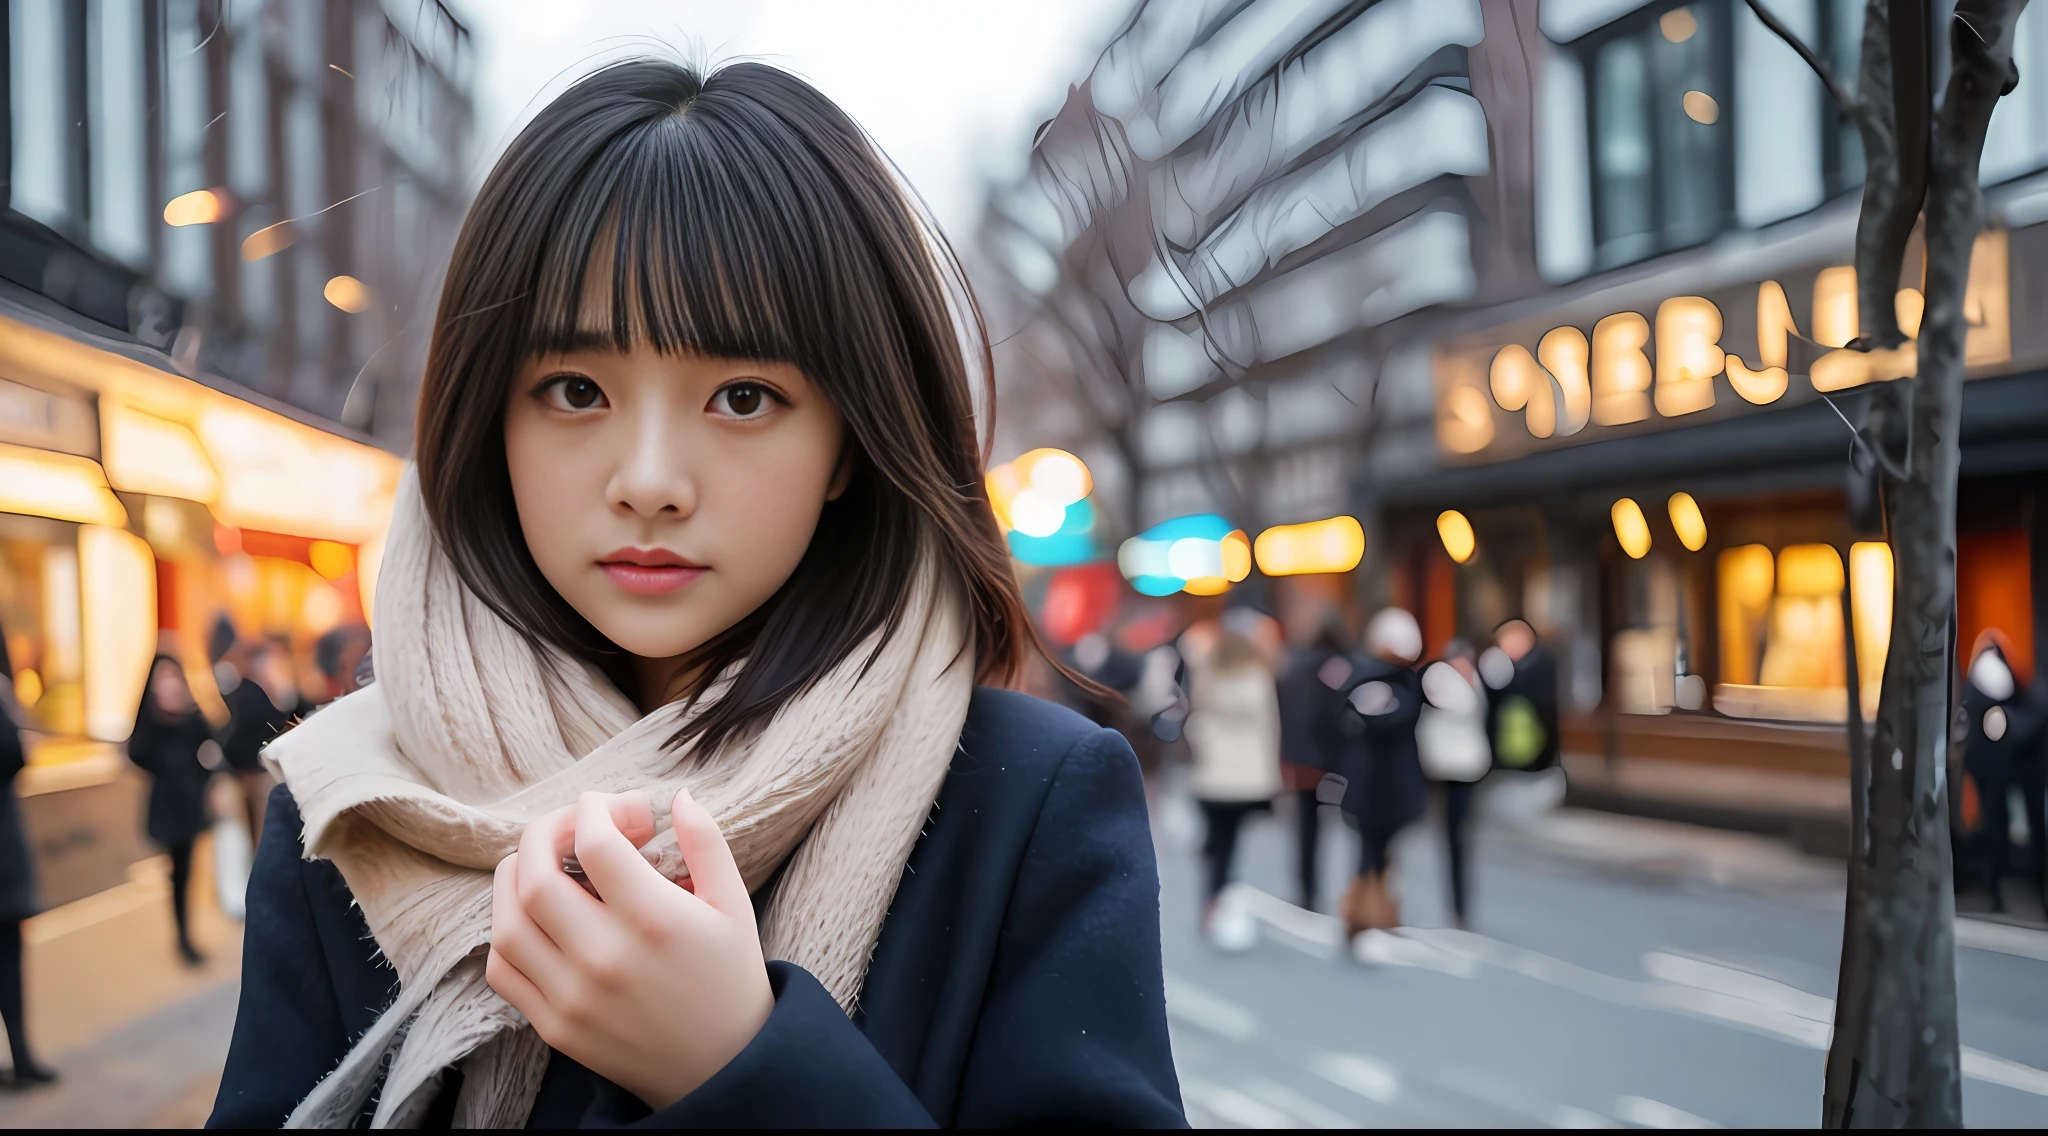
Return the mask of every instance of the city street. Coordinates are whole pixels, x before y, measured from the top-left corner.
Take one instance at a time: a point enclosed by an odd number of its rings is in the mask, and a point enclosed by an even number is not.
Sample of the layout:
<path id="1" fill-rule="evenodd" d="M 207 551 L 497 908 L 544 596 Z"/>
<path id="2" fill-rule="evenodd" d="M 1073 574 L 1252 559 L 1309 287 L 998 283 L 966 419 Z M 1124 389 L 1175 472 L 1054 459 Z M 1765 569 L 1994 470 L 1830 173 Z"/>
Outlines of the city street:
<path id="1" fill-rule="evenodd" d="M 1435 827 L 1411 828 L 1399 846 L 1404 915 L 1417 929 L 1367 936 L 1364 961 L 1341 956 L 1335 920 L 1307 915 L 1273 897 L 1292 895 L 1292 833 L 1271 817 L 1248 826 L 1239 877 L 1257 890 L 1234 891 L 1226 904 L 1251 913 L 1259 942 L 1241 955 L 1219 951 L 1196 935 L 1199 818 L 1171 796 L 1154 808 L 1161 858 L 1169 1015 L 1189 1118 L 1196 1126 L 1814 1126 L 1817 1121 L 1839 942 L 1841 869 L 1759 838 L 1568 810 L 1484 823 L 1476 844 L 1474 930 L 1450 930 Z M 1972 920 L 1961 924 L 1960 964 L 1965 1115 L 1971 1126 L 2041 1126 L 2048 1113 L 2048 933 Z M 1340 887 L 1353 839 L 1325 825 L 1326 893 Z"/>

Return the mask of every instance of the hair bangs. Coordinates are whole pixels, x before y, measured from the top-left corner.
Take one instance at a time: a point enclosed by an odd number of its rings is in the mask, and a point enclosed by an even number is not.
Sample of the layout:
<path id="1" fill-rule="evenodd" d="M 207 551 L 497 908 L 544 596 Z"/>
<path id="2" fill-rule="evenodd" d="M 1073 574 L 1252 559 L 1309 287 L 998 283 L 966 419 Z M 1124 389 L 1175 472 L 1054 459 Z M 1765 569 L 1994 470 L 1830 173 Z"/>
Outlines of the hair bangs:
<path id="1" fill-rule="evenodd" d="M 734 148 L 684 108 L 624 132 L 596 156 L 585 177 L 570 186 L 540 261 L 523 353 L 527 356 L 598 350 L 628 351 L 643 344 L 661 353 L 801 363 L 800 343 L 818 331 L 799 326 L 801 307 L 782 283 L 802 275 L 804 258 L 778 220 L 763 215 L 764 195 L 736 173 Z M 755 179 L 776 171 L 751 164 L 747 172 Z"/>

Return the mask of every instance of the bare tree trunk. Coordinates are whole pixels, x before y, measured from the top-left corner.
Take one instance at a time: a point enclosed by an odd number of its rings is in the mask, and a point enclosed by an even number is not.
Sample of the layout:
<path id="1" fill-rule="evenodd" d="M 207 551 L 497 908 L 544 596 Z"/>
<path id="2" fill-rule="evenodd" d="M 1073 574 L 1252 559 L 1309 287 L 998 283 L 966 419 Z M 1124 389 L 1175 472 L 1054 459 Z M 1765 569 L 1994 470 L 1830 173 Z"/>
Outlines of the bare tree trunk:
<path id="1" fill-rule="evenodd" d="M 1887 348 L 1903 340 L 1891 303 L 1913 216 L 1924 211 L 1926 276 L 1916 378 L 1878 386 L 1863 440 L 1879 457 L 1895 580 L 1892 625 L 1875 729 L 1865 745 L 1853 691 L 1850 720 L 1854 833 L 1833 1040 L 1826 1065 L 1824 1127 L 1954 1127 L 1962 1124 L 1948 775 L 1955 702 L 1955 518 L 1967 322 L 1964 307 L 1972 251 L 1985 217 L 1977 172 L 1992 110 L 2019 79 L 2011 57 L 2014 28 L 2027 0 L 1958 0 L 1948 37 L 1952 63 L 1947 90 L 1925 139 L 1926 109 L 1915 102 L 1927 59 L 1914 22 L 1926 20 L 1926 0 L 1868 0 L 1860 97 L 1849 94 L 1815 55 L 1755 0 L 1750 7 L 1815 68 L 1864 136 L 1869 165 L 1856 249 L 1863 350 Z M 1926 153 L 1924 179 L 1915 157 Z"/>

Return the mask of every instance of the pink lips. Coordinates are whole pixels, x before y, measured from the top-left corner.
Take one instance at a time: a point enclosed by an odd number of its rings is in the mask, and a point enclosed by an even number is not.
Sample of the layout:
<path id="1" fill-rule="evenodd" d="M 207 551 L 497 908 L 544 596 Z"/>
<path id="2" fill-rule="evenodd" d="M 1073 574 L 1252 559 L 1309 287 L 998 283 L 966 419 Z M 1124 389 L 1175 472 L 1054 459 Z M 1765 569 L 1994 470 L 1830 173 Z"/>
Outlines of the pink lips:
<path id="1" fill-rule="evenodd" d="M 665 549 L 641 549 L 628 547 L 617 550 L 600 559 L 597 564 L 611 580 L 624 590 L 637 595 L 652 596 L 668 594 L 687 586 L 709 570 L 705 567 Z"/>

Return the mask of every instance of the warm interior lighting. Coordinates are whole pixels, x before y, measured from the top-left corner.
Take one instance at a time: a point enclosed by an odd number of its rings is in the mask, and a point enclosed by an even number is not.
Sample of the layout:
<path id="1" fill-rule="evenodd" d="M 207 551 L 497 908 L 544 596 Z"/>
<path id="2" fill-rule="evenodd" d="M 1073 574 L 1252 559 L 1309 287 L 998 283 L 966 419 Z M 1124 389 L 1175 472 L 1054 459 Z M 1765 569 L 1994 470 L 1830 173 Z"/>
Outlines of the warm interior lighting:
<path id="1" fill-rule="evenodd" d="M 1562 396 L 1562 415 L 1556 426 L 1558 434 L 1571 435 L 1583 429 L 1590 419 L 1591 399 L 1589 341 L 1583 332 L 1569 325 L 1555 328 L 1545 334 L 1538 344 L 1537 358 L 1555 381 Z"/>
<path id="2" fill-rule="evenodd" d="M 1674 528 L 1682 544 L 1690 551 L 1699 551 L 1706 544 L 1708 532 L 1700 507 L 1689 493 L 1677 492 L 1668 499 L 1668 512 Z"/>
<path id="3" fill-rule="evenodd" d="M 1736 353 L 1729 353 L 1724 361 L 1732 389 L 1747 402 L 1764 406 L 1783 396 L 1789 385 L 1788 358 L 1789 337 L 1797 332 L 1785 292 L 1779 282 L 1767 280 L 1758 285 L 1757 309 L 1758 367 L 1752 370 Z"/>
<path id="4" fill-rule="evenodd" d="M 1474 553 L 1476 546 L 1475 534 L 1472 526 L 1464 514 L 1455 510 L 1446 510 L 1438 515 L 1437 528 L 1446 553 L 1457 563 L 1465 563 Z"/>
<path id="5" fill-rule="evenodd" d="M 295 228 L 289 220 L 259 229 L 249 235 L 241 244 L 241 256 L 244 261 L 251 262 L 266 258 L 291 246 L 296 240 Z"/>
<path id="6" fill-rule="evenodd" d="M 1259 570 L 1269 576 L 1348 572 L 1356 568 L 1362 558 L 1366 545 L 1365 535 L 1359 522 L 1351 516 L 1339 516 L 1317 521 L 1269 528 L 1259 535 L 1253 549 Z"/>
<path id="7" fill-rule="evenodd" d="M 1650 340 L 1650 324 L 1641 314 L 1626 312 L 1605 317 L 1595 325 L 1592 336 L 1592 419 L 1599 425 L 1616 425 L 1642 421 L 1649 417 L 1652 368 L 1643 348 Z"/>
<path id="8" fill-rule="evenodd" d="M 349 275 L 338 275 L 327 281 L 322 293 L 329 303 L 346 313 L 355 314 L 367 310 L 371 303 L 371 291 L 363 282 Z"/>
<path id="9" fill-rule="evenodd" d="M 1652 540 L 1646 517 L 1638 504 L 1631 498 L 1624 497 L 1616 501 L 1611 508 L 1612 523 L 1618 540 L 1625 553 L 1633 559 L 1642 559 L 1651 548 Z"/>
<path id="10" fill-rule="evenodd" d="M 169 225 L 176 227 L 211 223 L 219 220 L 223 213 L 223 193 L 204 188 L 177 196 L 167 203 L 163 212 L 164 221 Z"/>
<path id="11" fill-rule="evenodd" d="M 111 491 L 101 466 L 89 459 L 0 443 L 0 512 L 39 516 L 80 523 L 125 526 L 127 519 L 126 511 Z"/>
<path id="12" fill-rule="evenodd" d="M 1865 716 L 1873 716 L 1881 688 L 1882 673 L 1888 653 L 1894 595 L 1893 558 L 1888 545 L 1881 542 L 1860 542 L 1852 545 L 1849 558 L 1852 616 L 1854 624 L 1861 699 Z"/>
<path id="13" fill-rule="evenodd" d="M 309 544 L 308 557 L 312 566 L 321 576 L 331 581 L 340 579 L 355 568 L 355 554 L 348 545 L 328 540 L 314 540 Z"/>
<path id="14" fill-rule="evenodd" d="M 1762 625 L 1775 591 L 1774 557 L 1768 548 L 1759 543 L 1723 550 L 1717 559 L 1719 612 L 1720 672 L 1724 684 L 1755 685 L 1759 672 Z"/>
<path id="15" fill-rule="evenodd" d="M 1777 591 L 1780 596 L 1814 597 L 1837 597 L 1845 581 L 1840 553 L 1833 547 L 1825 544 L 1804 544 L 1785 547 L 1777 556 Z"/>
<path id="16" fill-rule="evenodd" d="M 110 400 L 101 401 L 101 424 L 107 477 L 113 486 L 125 491 L 186 499 L 208 505 L 220 495 L 220 478 L 196 436 L 185 426 Z"/>
<path id="17" fill-rule="evenodd" d="M 120 528 L 89 524 L 79 530 L 79 552 L 86 733 L 97 740 L 119 742 L 128 737 L 155 650 L 157 623 L 154 554 L 145 540 Z"/>
<path id="18" fill-rule="evenodd" d="M 1694 90 L 1685 92 L 1681 100 L 1685 114 L 1694 121 L 1703 125 L 1714 125 L 1718 120 L 1720 114 L 1717 100 L 1704 92 Z"/>
<path id="19" fill-rule="evenodd" d="M 1909 287 L 1899 290 L 1895 298 L 1895 314 L 1902 331 L 1908 338 L 1917 338 L 1924 313 L 1925 303 L 1924 295 L 1917 289 Z"/>
<path id="20" fill-rule="evenodd" d="M 1664 13 L 1659 19 L 1659 28 L 1666 40 L 1674 44 L 1684 42 L 1696 34 L 1698 27 L 1696 19 L 1687 7 L 1680 7 Z"/>
<path id="21" fill-rule="evenodd" d="M 1714 378 L 1724 370 L 1725 352 L 1718 344 L 1724 326 L 1720 310 L 1708 300 L 1693 295 L 1666 300 L 1657 308 L 1656 325 L 1655 405 L 1659 415 L 1674 417 L 1711 408 L 1714 403 Z"/>

